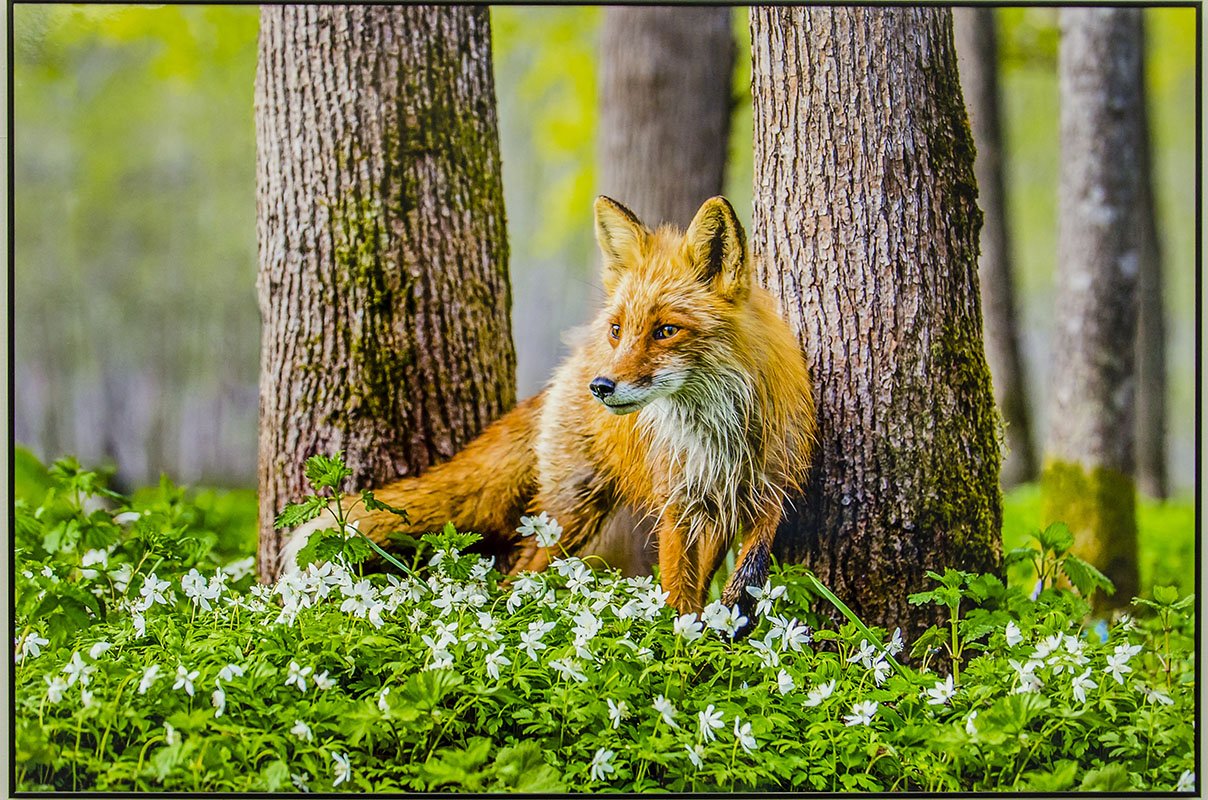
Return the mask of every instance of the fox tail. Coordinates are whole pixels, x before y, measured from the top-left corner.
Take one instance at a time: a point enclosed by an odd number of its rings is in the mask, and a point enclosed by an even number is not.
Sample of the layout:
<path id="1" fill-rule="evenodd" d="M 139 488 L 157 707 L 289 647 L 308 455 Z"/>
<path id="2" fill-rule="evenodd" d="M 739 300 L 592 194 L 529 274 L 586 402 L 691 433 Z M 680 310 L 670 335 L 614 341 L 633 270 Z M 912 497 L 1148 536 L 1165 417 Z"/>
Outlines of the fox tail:
<path id="1" fill-rule="evenodd" d="M 478 437 L 448 461 L 434 466 L 418 477 L 403 478 L 373 490 L 376 499 L 407 512 L 406 520 L 387 510 L 368 510 L 354 497 L 345 498 L 344 507 L 355 506 L 348 519 L 372 540 L 389 550 L 388 535 L 397 532 L 416 536 L 438 530 L 450 521 L 458 530 L 479 533 L 484 537 L 478 548 L 485 555 L 494 555 L 505 569 L 516 555 L 516 527 L 538 489 L 535 449 L 543 392 L 528 399 L 487 427 Z M 334 516 L 326 514 L 288 533 L 278 558 L 277 575 L 297 571 L 296 556 L 314 532 L 334 526 Z"/>

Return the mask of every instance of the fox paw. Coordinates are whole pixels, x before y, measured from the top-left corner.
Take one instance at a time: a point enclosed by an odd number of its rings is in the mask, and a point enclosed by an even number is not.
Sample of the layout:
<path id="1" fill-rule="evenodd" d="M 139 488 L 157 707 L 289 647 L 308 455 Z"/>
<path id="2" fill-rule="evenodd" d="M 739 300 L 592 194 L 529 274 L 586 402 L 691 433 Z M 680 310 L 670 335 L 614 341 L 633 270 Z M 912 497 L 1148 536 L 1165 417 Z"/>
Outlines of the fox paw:
<path id="1" fill-rule="evenodd" d="M 738 630 L 735 638 L 739 638 L 750 633 L 758 623 L 755 612 L 756 604 L 755 599 L 746 589 L 751 586 L 759 587 L 763 585 L 767 578 L 770 557 L 769 548 L 766 544 L 758 543 L 750 552 L 744 554 L 738 567 L 730 577 L 720 599 L 727 606 L 737 606 L 741 615 L 747 618 L 747 622 Z"/>

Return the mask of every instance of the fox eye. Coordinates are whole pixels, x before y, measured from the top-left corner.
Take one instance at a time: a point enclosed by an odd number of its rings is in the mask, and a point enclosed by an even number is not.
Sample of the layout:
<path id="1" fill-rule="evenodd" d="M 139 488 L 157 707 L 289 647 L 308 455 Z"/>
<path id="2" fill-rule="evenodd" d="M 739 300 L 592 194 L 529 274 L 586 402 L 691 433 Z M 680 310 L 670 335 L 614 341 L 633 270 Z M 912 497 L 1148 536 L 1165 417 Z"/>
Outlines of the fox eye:
<path id="1" fill-rule="evenodd" d="M 675 335 L 680 330 L 677 326 L 671 325 L 663 325 L 656 328 L 653 334 L 653 338 L 657 340 L 667 339 Z"/>
<path id="2" fill-rule="evenodd" d="M 621 326 L 618 324 L 612 324 L 610 328 L 610 334 L 613 339 L 620 339 Z"/>

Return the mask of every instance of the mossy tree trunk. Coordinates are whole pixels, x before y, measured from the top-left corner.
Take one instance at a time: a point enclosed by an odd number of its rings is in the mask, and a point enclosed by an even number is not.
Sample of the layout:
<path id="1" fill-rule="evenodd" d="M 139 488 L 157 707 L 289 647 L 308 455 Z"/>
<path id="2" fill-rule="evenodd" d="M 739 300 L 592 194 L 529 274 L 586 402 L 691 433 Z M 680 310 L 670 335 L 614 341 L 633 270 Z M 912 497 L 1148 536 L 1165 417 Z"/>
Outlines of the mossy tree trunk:
<path id="1" fill-rule="evenodd" d="M 1137 81 L 1139 95 L 1136 134 L 1138 138 L 1138 166 L 1137 177 L 1139 197 L 1135 207 L 1140 258 L 1138 274 L 1138 322 L 1136 362 L 1137 384 L 1137 480 L 1139 489 L 1154 498 L 1165 499 L 1169 493 L 1166 438 L 1167 404 L 1166 335 L 1163 268 L 1157 221 L 1157 211 L 1154 196 L 1150 128 L 1144 72 L 1146 45 L 1142 16 Z"/>
<path id="2" fill-rule="evenodd" d="M 962 87 L 976 149 L 975 172 L 983 221 L 980 236 L 979 273 L 986 353 L 993 381 L 995 399 L 1005 425 L 1006 452 L 1001 473 L 1002 484 L 1007 487 L 1037 479 L 1037 456 L 1033 445 L 1028 383 L 1018 340 L 1018 323 L 1011 253 L 1011 241 L 1005 197 L 1003 161 L 1004 143 L 1000 112 L 996 10 L 992 8 L 953 8 L 954 35 Z"/>
<path id="3" fill-rule="evenodd" d="M 1049 439 L 1042 479 L 1046 519 L 1065 521 L 1076 535 L 1076 552 L 1106 573 L 1116 584 L 1115 604 L 1128 603 L 1137 590 L 1135 498 L 1134 478 L 1136 291 L 1140 255 L 1135 220 L 1139 198 L 1140 48 L 1140 10 L 1125 8 L 1073 8 L 1060 11 L 1059 85 L 1061 100 L 1061 155 L 1057 294 Z"/>
<path id="4" fill-rule="evenodd" d="M 621 201 L 650 225 L 668 223 L 686 228 L 703 201 L 722 192 L 729 140 L 734 50 L 731 7 L 618 6 L 606 8 L 600 35 L 599 93 L 599 192 Z M 589 549 L 629 574 L 651 574 L 657 557 L 650 520 L 632 520 L 629 515 L 616 516 Z"/>
<path id="5" fill-rule="evenodd" d="M 280 542 L 271 523 L 284 504 L 305 495 L 304 458 L 342 449 L 360 488 L 419 471 L 454 454 L 493 419 L 513 405 L 515 360 L 510 330 L 510 295 L 488 11 L 485 7 L 352 6 L 264 6 L 255 97 L 258 158 L 259 299 L 262 317 L 259 461 L 260 527 L 259 573 L 263 580 L 275 575 Z"/>
<path id="6" fill-rule="evenodd" d="M 731 88 L 734 48 L 730 7 L 665 7 L 619 6 L 606 9 L 601 31 L 600 62 L 599 188 L 602 193 L 619 200 L 649 224 L 669 223 L 685 228 L 704 200 L 721 193 L 728 149 L 732 96 Z"/>
<path id="7" fill-rule="evenodd" d="M 778 558 L 804 562 L 867 622 L 916 634 L 937 620 L 935 609 L 909 606 L 906 595 L 930 587 L 925 571 L 955 567 L 975 571 L 996 569 L 1001 555 L 1000 435 L 983 345 L 977 274 L 977 240 L 980 221 L 973 168 L 974 152 L 958 79 L 949 10 L 940 8 L 846 8 L 758 7 L 752 9 L 755 189 L 752 246 L 760 280 L 782 300 L 784 312 L 800 335 L 815 386 L 819 439 L 812 477 L 803 498 L 796 498 L 776 541 Z"/>

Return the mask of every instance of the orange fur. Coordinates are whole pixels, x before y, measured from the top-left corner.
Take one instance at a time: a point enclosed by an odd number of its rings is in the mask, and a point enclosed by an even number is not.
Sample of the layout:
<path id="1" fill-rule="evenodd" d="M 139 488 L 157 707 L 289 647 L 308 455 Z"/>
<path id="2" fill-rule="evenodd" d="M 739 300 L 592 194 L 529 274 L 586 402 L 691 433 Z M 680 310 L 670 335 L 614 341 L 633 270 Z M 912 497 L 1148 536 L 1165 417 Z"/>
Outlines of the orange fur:
<path id="1" fill-rule="evenodd" d="M 359 514 L 361 529 L 380 539 L 390 528 L 423 533 L 451 520 L 460 529 L 478 531 L 513 570 L 544 566 L 549 556 L 514 535 L 521 513 L 546 511 L 564 527 L 563 547 L 580 553 L 620 507 L 654 520 L 663 588 L 679 611 L 701 610 L 710 578 L 736 536 L 743 535 L 742 553 L 722 599 L 729 604 L 746 600 L 745 586 L 763 581 L 771 544 L 787 497 L 803 485 L 814 442 L 814 405 L 808 372 L 795 336 L 779 314 L 771 295 L 753 284 L 743 231 L 724 198 L 707 200 L 685 233 L 669 227 L 649 230 L 621 205 L 601 196 L 596 203 L 597 238 L 603 254 L 606 303 L 594 321 L 574 334 L 577 345 L 544 391 L 492 424 L 461 453 L 417 478 L 402 479 L 375 492 L 382 500 L 408 509 L 412 525 L 400 527 L 390 515 Z M 598 386 L 599 398 L 588 387 L 599 378 L 613 387 Z"/>

